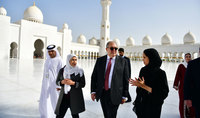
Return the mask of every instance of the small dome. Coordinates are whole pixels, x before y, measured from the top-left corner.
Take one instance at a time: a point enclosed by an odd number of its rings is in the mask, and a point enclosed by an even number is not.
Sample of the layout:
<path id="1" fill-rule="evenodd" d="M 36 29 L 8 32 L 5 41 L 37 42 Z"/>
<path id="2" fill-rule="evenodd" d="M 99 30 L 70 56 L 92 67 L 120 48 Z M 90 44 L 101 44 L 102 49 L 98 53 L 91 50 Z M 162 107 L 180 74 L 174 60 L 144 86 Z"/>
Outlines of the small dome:
<path id="1" fill-rule="evenodd" d="M 89 40 L 89 44 L 92 45 L 97 45 L 97 43 L 98 43 L 96 38 L 94 37 L 93 37 Z"/>
<path id="2" fill-rule="evenodd" d="M 83 44 L 87 43 L 86 42 L 86 37 L 82 34 L 77 38 L 77 42 Z"/>
<path id="3" fill-rule="evenodd" d="M 115 38 L 113 41 L 117 44 L 118 48 L 120 46 L 120 42 L 118 38 Z"/>
<path id="4" fill-rule="evenodd" d="M 4 7 L 0 7 L 0 15 L 2 15 L 6 16 L 7 14 L 7 12 L 5 8 Z"/>
<path id="5" fill-rule="evenodd" d="M 64 23 L 63 25 L 63 29 L 68 29 L 68 24 Z"/>
<path id="6" fill-rule="evenodd" d="M 134 46 L 135 45 L 135 41 L 134 41 L 133 37 L 129 37 L 126 41 L 126 46 Z"/>
<path id="7" fill-rule="evenodd" d="M 161 44 L 164 45 L 171 45 L 172 39 L 170 35 L 169 36 L 167 32 L 164 36 L 162 36 L 161 40 Z"/>
<path id="8" fill-rule="evenodd" d="M 142 45 L 151 45 L 152 44 L 152 40 L 150 36 L 146 35 L 143 39 L 142 43 L 144 44 Z"/>
<path id="9" fill-rule="evenodd" d="M 25 10 L 24 15 L 24 19 L 30 21 L 34 22 L 43 23 L 43 15 L 40 9 L 36 6 L 35 7 L 35 3 L 33 6 L 31 6 Z"/>
<path id="10" fill-rule="evenodd" d="M 188 32 L 184 37 L 184 44 L 194 44 L 195 43 L 195 39 L 196 39 L 194 34 L 192 32 Z"/>

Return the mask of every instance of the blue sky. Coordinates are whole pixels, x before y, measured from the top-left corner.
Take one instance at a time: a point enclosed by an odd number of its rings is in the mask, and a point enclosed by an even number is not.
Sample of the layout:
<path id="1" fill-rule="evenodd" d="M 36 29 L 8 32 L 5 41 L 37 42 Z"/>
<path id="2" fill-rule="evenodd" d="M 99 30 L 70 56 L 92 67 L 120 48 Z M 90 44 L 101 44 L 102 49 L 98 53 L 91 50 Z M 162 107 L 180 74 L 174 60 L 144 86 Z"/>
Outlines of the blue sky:
<path id="1" fill-rule="evenodd" d="M 199 43 L 200 41 L 200 0 L 112 0 L 112 3 L 110 7 L 111 39 L 119 38 L 121 45 L 125 45 L 126 40 L 130 35 L 134 38 L 136 45 L 142 45 L 142 40 L 145 35 L 149 35 L 152 39 L 152 44 L 161 44 L 161 37 L 166 33 L 172 36 L 172 44 L 179 44 L 183 43 L 183 38 L 186 33 L 190 31 L 196 36 L 196 42 Z M 7 11 L 7 15 L 11 17 L 11 22 L 16 22 L 23 18 L 24 11 L 30 6 L 32 6 L 34 1 L 36 2 L 36 6 L 41 9 L 44 17 L 44 24 L 54 25 L 58 27 L 58 30 L 61 29 L 63 24 L 67 23 L 72 31 L 73 41 L 76 41 L 78 36 L 82 34 L 86 35 L 87 41 L 94 36 L 99 40 L 100 34 L 100 28 L 102 8 L 101 7 L 100 0 L 0 0 L 0 6 L 3 6 Z"/>

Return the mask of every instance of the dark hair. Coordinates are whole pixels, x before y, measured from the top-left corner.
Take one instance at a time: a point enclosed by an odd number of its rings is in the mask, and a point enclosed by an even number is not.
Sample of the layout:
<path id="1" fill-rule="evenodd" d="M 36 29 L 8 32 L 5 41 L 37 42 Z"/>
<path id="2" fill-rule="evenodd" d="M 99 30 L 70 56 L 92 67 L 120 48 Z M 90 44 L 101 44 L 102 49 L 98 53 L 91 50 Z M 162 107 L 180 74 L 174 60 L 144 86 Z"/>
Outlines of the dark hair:
<path id="1" fill-rule="evenodd" d="M 192 56 L 191 55 L 190 53 L 186 53 L 185 56 L 188 55 Z"/>
<path id="2" fill-rule="evenodd" d="M 159 67 L 159 69 L 162 63 L 162 60 L 161 60 L 159 55 L 156 49 L 152 48 L 147 48 L 149 49 L 145 49 L 143 53 L 149 58 L 149 64 L 146 66 L 153 67 Z"/>
<path id="3" fill-rule="evenodd" d="M 124 48 L 119 48 L 118 52 L 119 51 L 124 52 Z"/>

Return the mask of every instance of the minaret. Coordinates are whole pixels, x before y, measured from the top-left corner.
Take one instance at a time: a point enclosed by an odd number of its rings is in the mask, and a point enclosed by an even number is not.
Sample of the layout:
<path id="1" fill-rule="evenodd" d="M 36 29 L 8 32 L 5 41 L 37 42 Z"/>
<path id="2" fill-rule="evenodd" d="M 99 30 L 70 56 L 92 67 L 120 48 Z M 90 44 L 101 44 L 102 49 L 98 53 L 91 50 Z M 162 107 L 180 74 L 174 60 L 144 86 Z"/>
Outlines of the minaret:
<path id="1" fill-rule="evenodd" d="M 101 0 L 102 10 L 102 16 L 101 27 L 100 42 L 100 56 L 102 56 L 106 54 L 106 50 L 105 50 L 106 48 L 106 44 L 108 40 L 109 42 L 110 38 L 110 28 L 109 13 L 109 8 L 111 4 L 111 0 Z"/>

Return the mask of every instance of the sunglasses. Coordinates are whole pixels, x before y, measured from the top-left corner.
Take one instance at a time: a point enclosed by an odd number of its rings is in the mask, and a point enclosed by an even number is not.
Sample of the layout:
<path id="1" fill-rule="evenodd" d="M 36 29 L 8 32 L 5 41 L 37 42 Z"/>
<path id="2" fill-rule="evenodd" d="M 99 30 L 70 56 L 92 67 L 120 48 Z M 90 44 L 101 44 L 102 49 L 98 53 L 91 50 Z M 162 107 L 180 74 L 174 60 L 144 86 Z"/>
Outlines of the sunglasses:
<path id="1" fill-rule="evenodd" d="M 116 47 L 110 47 L 110 49 L 111 51 L 115 49 L 115 51 L 119 49 Z"/>

